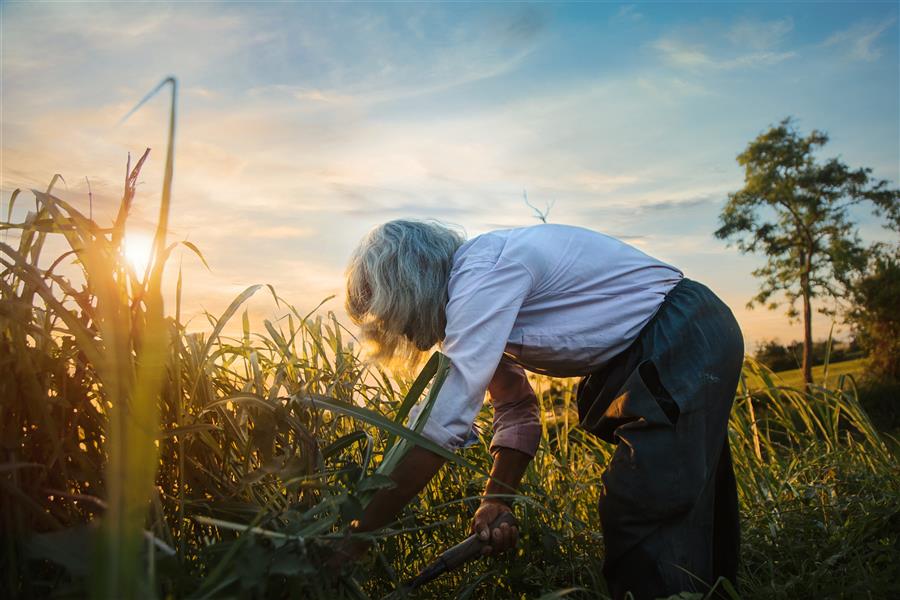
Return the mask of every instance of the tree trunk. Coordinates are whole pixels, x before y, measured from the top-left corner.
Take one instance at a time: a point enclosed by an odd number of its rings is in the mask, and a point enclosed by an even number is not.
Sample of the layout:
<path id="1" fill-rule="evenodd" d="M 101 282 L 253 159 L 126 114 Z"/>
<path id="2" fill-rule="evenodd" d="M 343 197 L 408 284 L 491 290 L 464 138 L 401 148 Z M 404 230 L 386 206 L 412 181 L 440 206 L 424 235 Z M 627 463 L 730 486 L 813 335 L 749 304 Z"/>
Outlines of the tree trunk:
<path id="1" fill-rule="evenodd" d="M 805 387 L 808 389 L 813 382 L 812 373 L 812 350 L 813 342 L 812 338 L 811 313 L 811 297 L 808 271 L 804 270 L 801 274 L 801 291 L 803 299 L 803 317 L 804 335 L 802 365 L 802 372 Z"/>

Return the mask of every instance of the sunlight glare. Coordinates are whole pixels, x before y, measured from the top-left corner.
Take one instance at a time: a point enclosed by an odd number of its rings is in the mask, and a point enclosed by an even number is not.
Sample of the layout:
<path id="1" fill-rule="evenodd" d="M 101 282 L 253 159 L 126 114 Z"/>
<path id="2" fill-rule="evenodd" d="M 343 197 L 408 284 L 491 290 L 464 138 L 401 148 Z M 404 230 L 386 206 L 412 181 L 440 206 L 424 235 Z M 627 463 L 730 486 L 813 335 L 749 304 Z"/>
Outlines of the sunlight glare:
<path id="1" fill-rule="evenodd" d="M 150 260 L 152 252 L 153 241 L 152 237 L 142 232 L 129 232 L 124 239 L 124 254 L 126 259 L 139 276 L 143 275 Z"/>

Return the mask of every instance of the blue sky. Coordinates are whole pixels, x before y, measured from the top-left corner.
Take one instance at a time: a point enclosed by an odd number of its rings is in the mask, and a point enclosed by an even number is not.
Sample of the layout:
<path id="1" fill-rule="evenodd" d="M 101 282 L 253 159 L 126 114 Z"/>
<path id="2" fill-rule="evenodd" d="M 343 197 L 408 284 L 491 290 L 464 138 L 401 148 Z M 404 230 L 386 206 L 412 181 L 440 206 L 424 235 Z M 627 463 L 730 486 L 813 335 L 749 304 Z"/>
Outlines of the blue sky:
<path id="1" fill-rule="evenodd" d="M 372 226 L 394 217 L 433 217 L 462 226 L 470 234 L 536 222 L 522 200 L 523 189 L 538 207 L 554 201 L 549 220 L 594 228 L 627 240 L 711 286 L 735 309 L 751 343 L 762 338 L 796 339 L 782 312 L 744 309 L 757 286 L 750 274 L 761 259 L 740 255 L 711 235 L 727 195 L 743 183 L 735 157 L 760 131 L 792 114 L 803 133 L 815 127 L 831 134 L 823 156 L 839 155 L 851 166 L 870 166 L 878 177 L 900 183 L 900 64 L 896 2 L 476 4 L 396 3 L 341 4 L 311 3 L 6 3 L 2 5 L 2 189 L 4 205 L 14 187 L 43 187 L 56 171 L 67 177 L 62 196 L 86 206 L 88 177 L 95 195 L 95 214 L 111 214 L 120 190 L 126 152 L 154 148 L 140 190 L 133 230 L 149 227 L 156 208 L 164 148 L 165 100 L 158 97 L 120 127 L 115 123 L 143 94 L 169 73 L 179 77 L 181 90 L 172 237 L 191 240 L 204 250 L 213 271 L 185 256 L 189 307 L 217 312 L 247 284 L 271 283 L 302 309 L 342 290 L 342 269 L 357 239 Z M 865 239 L 891 239 L 864 211 L 858 214 Z M 275 316 L 278 312 L 262 298 L 252 306 L 256 315 Z M 827 335 L 827 322 L 818 321 L 816 335 Z M 340 313 L 339 299 L 327 305 Z"/>

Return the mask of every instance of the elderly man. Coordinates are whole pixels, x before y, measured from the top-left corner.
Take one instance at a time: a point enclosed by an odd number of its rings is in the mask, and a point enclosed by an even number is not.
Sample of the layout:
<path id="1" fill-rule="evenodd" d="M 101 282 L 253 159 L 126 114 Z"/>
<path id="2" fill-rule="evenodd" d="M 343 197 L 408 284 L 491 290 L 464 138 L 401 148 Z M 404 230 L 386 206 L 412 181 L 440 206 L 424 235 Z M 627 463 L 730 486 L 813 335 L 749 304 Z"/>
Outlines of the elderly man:
<path id="1" fill-rule="evenodd" d="M 453 230 L 434 222 L 399 220 L 380 225 L 362 240 L 347 269 L 347 309 L 380 361 L 410 360 L 437 344 L 453 363 L 422 434 L 449 450 L 464 447 L 472 436 L 472 425 L 488 390 L 494 410 L 493 467 L 482 504 L 474 516 L 473 530 L 491 543 L 487 552 L 501 552 L 515 545 L 518 531 L 506 525 L 491 530 L 489 524 L 510 507 L 496 497 L 516 489 L 539 444 L 540 416 L 535 396 L 522 369 L 558 376 L 581 376 L 577 404 L 582 428 L 618 446 L 604 474 L 598 514 L 606 545 L 604 574 L 614 598 L 631 592 L 638 598 L 653 598 L 690 590 L 704 591 L 721 575 L 735 582 L 739 531 L 735 483 L 726 434 L 728 418 L 743 359 L 743 336 L 730 310 L 707 287 L 685 278 L 680 271 L 614 238 L 582 228 L 548 224 L 490 232 L 466 241 Z M 444 463 L 442 458 L 417 446 L 402 460 L 392 476 L 397 486 L 377 492 L 359 524 L 360 531 L 374 530 L 389 522 L 422 489 Z"/>

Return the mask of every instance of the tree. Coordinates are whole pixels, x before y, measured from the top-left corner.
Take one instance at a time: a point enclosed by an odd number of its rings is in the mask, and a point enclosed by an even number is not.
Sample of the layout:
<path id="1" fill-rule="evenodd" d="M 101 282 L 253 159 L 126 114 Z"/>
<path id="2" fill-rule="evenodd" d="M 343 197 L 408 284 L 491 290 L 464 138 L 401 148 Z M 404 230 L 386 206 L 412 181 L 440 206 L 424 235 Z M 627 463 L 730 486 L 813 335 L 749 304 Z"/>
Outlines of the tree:
<path id="1" fill-rule="evenodd" d="M 892 256 L 887 253 L 878 253 L 871 259 L 872 267 L 853 286 L 851 296 L 853 304 L 848 313 L 849 320 L 853 326 L 858 340 L 868 351 L 871 358 L 871 368 L 876 375 L 885 379 L 900 380 L 900 308 L 900 248 L 895 248 Z"/>
<path id="2" fill-rule="evenodd" d="M 804 138 L 795 130 L 793 119 L 787 118 L 754 139 L 736 159 L 745 171 L 744 187 L 728 195 L 728 200 L 719 217 L 721 227 L 714 232 L 717 238 L 732 240 L 742 253 L 763 252 L 767 258 L 766 264 L 752 273 L 761 279 L 759 292 L 747 305 L 766 304 L 773 310 L 785 299 L 789 306 L 788 315 L 792 320 L 801 315 L 804 331 L 802 366 L 804 380 L 807 386 L 812 383 L 812 299 L 819 297 L 838 299 L 846 296 L 850 274 L 866 267 L 866 252 L 848 212 L 851 207 L 865 201 L 870 201 L 877 215 L 886 215 L 890 228 L 900 231 L 899 190 L 889 188 L 889 181 L 872 179 L 870 168 L 851 169 L 836 157 L 819 163 L 813 153 L 828 142 L 827 134 L 814 130 Z M 798 313 L 796 305 L 802 299 L 802 312 Z M 822 312 L 834 312 L 820 306 Z"/>
<path id="3" fill-rule="evenodd" d="M 758 342 L 754 356 L 757 361 L 763 364 L 773 371 L 783 371 L 796 368 L 798 363 L 796 355 L 792 352 L 793 348 L 793 344 L 786 346 L 780 344 L 774 340 Z"/>

